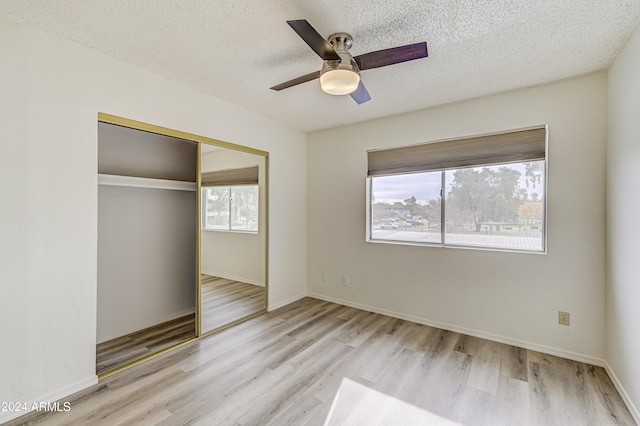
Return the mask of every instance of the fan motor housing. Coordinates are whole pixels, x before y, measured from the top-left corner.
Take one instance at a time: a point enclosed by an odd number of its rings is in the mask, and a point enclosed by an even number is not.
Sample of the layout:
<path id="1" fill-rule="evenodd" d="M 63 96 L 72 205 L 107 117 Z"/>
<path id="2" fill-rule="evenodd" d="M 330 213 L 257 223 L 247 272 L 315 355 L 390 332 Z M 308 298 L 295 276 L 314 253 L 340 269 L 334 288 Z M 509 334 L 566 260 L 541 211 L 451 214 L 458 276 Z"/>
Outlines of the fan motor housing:
<path id="1" fill-rule="evenodd" d="M 348 51 L 352 46 L 353 41 L 353 37 L 349 34 L 344 32 L 337 32 L 339 33 L 334 33 L 327 37 L 327 39 L 332 46 L 336 52 L 344 51 Z"/>
<path id="2" fill-rule="evenodd" d="M 348 51 L 352 46 L 353 37 L 349 34 L 344 32 L 338 32 L 330 35 L 327 39 L 341 59 L 341 61 L 329 60 L 325 60 L 321 71 L 321 75 L 328 71 L 338 69 L 343 69 L 352 71 L 360 75 L 360 71 L 355 61 L 352 56 Z"/>

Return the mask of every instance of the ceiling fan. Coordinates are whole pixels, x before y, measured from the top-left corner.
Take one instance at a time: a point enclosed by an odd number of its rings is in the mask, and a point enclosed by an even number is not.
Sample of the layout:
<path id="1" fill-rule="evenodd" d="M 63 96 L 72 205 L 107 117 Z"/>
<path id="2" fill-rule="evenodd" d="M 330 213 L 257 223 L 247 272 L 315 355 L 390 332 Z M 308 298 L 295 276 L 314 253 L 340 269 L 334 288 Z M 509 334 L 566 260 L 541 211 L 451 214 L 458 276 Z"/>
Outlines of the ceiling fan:
<path id="1" fill-rule="evenodd" d="M 344 95 L 349 94 L 359 105 L 372 99 L 360 78 L 360 71 L 387 66 L 426 57 L 428 56 L 426 42 L 423 42 L 371 52 L 353 57 L 348 51 L 351 47 L 353 39 L 348 33 L 341 32 L 332 34 L 325 40 L 305 19 L 286 21 L 292 28 L 324 62 L 321 70 L 301 76 L 270 88 L 272 90 L 278 91 L 319 78 L 322 90 L 333 95 Z"/>

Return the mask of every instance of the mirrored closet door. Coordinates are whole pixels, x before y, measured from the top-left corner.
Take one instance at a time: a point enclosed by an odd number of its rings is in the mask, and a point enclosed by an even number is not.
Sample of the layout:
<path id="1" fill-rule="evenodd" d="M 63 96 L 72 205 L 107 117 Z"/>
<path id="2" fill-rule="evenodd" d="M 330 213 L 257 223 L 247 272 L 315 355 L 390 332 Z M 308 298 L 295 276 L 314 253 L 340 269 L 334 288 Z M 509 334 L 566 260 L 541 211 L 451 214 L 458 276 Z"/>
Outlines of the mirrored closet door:
<path id="1" fill-rule="evenodd" d="M 200 152 L 200 302 L 201 333 L 207 333 L 264 311 L 266 306 L 266 156 L 201 143 Z"/>

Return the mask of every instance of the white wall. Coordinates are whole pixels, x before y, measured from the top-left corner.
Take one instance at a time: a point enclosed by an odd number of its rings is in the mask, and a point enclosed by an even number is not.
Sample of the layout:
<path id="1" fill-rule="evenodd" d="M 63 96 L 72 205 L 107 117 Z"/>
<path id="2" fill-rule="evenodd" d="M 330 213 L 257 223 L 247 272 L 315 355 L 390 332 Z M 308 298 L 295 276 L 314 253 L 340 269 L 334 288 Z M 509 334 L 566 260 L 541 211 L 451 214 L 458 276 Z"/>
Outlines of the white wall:
<path id="1" fill-rule="evenodd" d="M 100 343 L 190 314 L 195 312 L 196 291 L 196 194 L 192 191 L 184 191 L 113 186 L 99 186 L 98 191 L 98 208 L 97 333 L 96 342 Z"/>
<path id="2" fill-rule="evenodd" d="M 2 154 L 0 158 L 0 192 L 5 204 L 0 211 L 0 222 L 3 228 L 0 244 L 0 282 L 2 286 L 0 301 L 0 330 L 3 338 L 0 356 L 0 401 L 44 401 L 61 397 L 95 382 L 97 222 L 97 113 L 102 112 L 270 151 L 270 307 L 282 305 L 306 292 L 306 135 L 274 121 L 61 40 L 39 34 L 0 18 L 0 103 Z M 0 422 L 15 414 L 1 413 Z"/>
<path id="3" fill-rule="evenodd" d="M 601 72 L 569 80 L 310 134 L 308 148 L 308 284 L 310 294 L 450 329 L 601 364 L 604 357 L 604 294 L 606 87 L 606 74 Z M 365 243 L 365 199 L 366 149 L 390 147 L 533 126 L 549 124 L 548 177 L 548 255 Z M 570 327 L 557 325 L 557 310 L 570 311 L 572 323 Z M 349 287 L 341 285 L 341 275 L 349 275 Z M 322 272 L 328 272 L 328 282 L 322 280 Z"/>
<path id="4" fill-rule="evenodd" d="M 263 157 L 257 155 L 226 149 L 220 149 L 201 155 L 201 172 L 204 173 L 217 170 L 259 166 L 259 205 L 258 234 L 248 233 L 226 232 L 201 230 L 201 272 L 210 275 L 241 281 L 246 283 L 264 286 L 265 282 L 265 252 L 266 220 L 265 209 L 266 205 L 265 176 L 265 162 Z"/>
<path id="5" fill-rule="evenodd" d="M 609 69 L 609 93 L 607 167 L 607 318 L 606 358 L 612 374 L 636 419 L 640 423 L 640 315 L 638 304 L 640 300 L 640 221 L 638 217 L 640 210 L 640 100 L 640 27 L 637 27 Z"/>

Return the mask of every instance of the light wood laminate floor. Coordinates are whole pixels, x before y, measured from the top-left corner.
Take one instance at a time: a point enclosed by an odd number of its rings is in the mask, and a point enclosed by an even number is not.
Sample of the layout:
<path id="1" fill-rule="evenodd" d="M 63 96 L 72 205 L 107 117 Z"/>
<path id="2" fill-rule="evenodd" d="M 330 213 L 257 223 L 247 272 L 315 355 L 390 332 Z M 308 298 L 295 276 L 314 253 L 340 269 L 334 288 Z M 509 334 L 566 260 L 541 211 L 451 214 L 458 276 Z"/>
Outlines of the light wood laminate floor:
<path id="1" fill-rule="evenodd" d="M 195 325 L 195 313 L 170 321 L 96 345 L 96 374 L 101 374 L 179 343 L 196 336 Z"/>
<path id="2" fill-rule="evenodd" d="M 189 339 L 195 336 L 195 315 L 193 314 L 170 321 L 102 343 L 98 344 L 96 348 L 96 373 L 101 374 L 142 358 L 146 356 Z M 215 329 L 262 310 L 265 306 L 266 295 L 263 287 L 203 274 L 201 279 L 202 287 L 202 308 L 203 332 Z"/>
<path id="3" fill-rule="evenodd" d="M 266 294 L 265 287 L 254 285 L 232 280 L 203 274 L 201 278 L 202 324 L 202 331 L 206 332 L 233 322 L 247 316 L 263 310 L 266 305 Z"/>
<path id="4" fill-rule="evenodd" d="M 328 416 L 336 393 L 341 389 L 328 424 L 399 425 L 421 424 L 496 425 L 633 425 L 632 417 L 602 368 L 313 299 L 306 298 L 278 310 L 255 318 L 184 346 L 169 353 L 103 380 L 98 385 L 64 400 L 71 403 L 71 411 L 23 418 L 10 424 L 75 425 L 291 425 L 321 425 Z"/>

